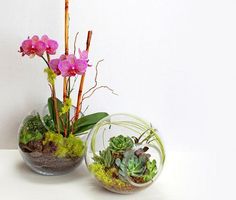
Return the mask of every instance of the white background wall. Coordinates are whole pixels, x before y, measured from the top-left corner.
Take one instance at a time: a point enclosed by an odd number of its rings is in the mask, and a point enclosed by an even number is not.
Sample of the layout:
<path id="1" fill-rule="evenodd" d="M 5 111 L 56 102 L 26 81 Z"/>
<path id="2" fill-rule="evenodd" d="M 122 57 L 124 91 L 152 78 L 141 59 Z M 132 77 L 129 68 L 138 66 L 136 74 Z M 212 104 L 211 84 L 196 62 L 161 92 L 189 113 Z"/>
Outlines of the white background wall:
<path id="1" fill-rule="evenodd" d="M 71 47 L 73 43 L 73 37 L 78 30 L 81 34 L 78 41 L 79 45 L 84 48 L 87 30 L 91 28 L 94 32 L 91 47 L 90 60 L 94 65 L 100 59 L 105 58 L 104 62 L 100 67 L 100 83 L 104 83 L 115 89 L 119 96 L 114 96 L 106 91 L 97 92 L 86 104 L 90 105 L 88 112 L 99 111 L 106 111 L 110 113 L 125 112 L 136 114 L 150 121 L 160 129 L 168 150 L 196 151 L 210 151 L 219 150 L 222 146 L 225 152 L 232 150 L 235 142 L 236 84 L 236 36 L 235 20 L 236 16 L 236 0 L 121 0 L 117 1 L 105 0 L 71 0 L 70 20 Z M 1 93 L 0 104 L 0 148 L 16 148 L 17 129 L 23 117 L 37 106 L 46 103 L 49 91 L 43 70 L 45 66 L 41 60 L 37 59 L 22 58 L 17 51 L 21 42 L 29 35 L 46 33 L 60 42 L 59 54 L 63 52 L 64 0 L 11 0 L 5 1 L 1 0 L 0 51 L 1 60 L 0 65 L 0 89 Z M 94 68 L 89 68 L 86 78 L 87 89 L 93 84 Z M 62 86 L 60 81 L 57 86 Z"/>

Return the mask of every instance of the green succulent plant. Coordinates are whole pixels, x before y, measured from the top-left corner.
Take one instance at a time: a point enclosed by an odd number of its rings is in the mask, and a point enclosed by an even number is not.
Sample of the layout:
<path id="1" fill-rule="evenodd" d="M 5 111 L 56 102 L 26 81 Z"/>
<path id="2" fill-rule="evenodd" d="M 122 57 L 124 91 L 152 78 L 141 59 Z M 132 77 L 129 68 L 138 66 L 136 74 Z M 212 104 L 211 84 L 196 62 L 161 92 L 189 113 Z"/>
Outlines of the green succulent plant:
<path id="1" fill-rule="evenodd" d="M 38 114 L 36 115 L 30 115 L 24 120 L 23 125 L 20 131 L 20 143 L 26 144 L 31 141 L 37 141 L 43 138 L 43 134 L 47 131 L 42 122 L 39 115 Z"/>
<path id="2" fill-rule="evenodd" d="M 30 142 L 31 141 L 37 141 L 42 139 L 43 137 L 43 135 L 39 132 L 37 131 L 33 133 L 29 132 L 28 132 L 24 130 L 24 131 L 21 132 L 20 137 L 20 143 L 26 144 Z"/>
<path id="3" fill-rule="evenodd" d="M 25 119 L 23 123 L 23 127 L 22 128 L 27 131 L 32 133 L 39 132 L 43 134 L 46 130 L 47 131 L 42 122 L 40 118 L 39 114 L 35 115 L 30 115 Z"/>
<path id="4" fill-rule="evenodd" d="M 116 137 L 112 137 L 109 141 L 109 149 L 113 152 L 124 152 L 128 150 L 133 148 L 134 144 L 133 140 L 129 137 L 128 136 L 126 137 L 122 135 L 120 135 Z"/>
<path id="5" fill-rule="evenodd" d="M 111 150 L 108 148 L 102 151 L 99 151 L 99 156 L 96 156 L 93 158 L 95 162 L 103 165 L 107 168 L 109 168 L 113 165 L 114 161 L 114 158 L 113 158 Z"/>
<path id="6" fill-rule="evenodd" d="M 48 114 L 44 116 L 43 119 L 43 120 L 45 124 L 48 129 L 48 130 L 55 131 L 55 127 L 54 122 L 50 115 L 49 116 Z"/>
<path id="7" fill-rule="evenodd" d="M 146 163 L 146 167 L 147 169 L 143 178 L 145 178 L 143 179 L 147 182 L 153 179 L 156 175 L 158 171 L 157 169 L 156 160 L 151 160 L 153 161 L 149 161 Z"/>
<path id="8" fill-rule="evenodd" d="M 121 179 L 124 180 L 126 176 L 126 174 L 131 177 L 142 177 L 146 170 L 146 157 L 145 159 L 142 155 L 141 157 L 136 156 L 134 151 L 129 151 L 124 154 L 124 158 L 122 160 L 119 158 L 117 158 L 115 162 L 117 166 L 119 169 L 119 174 Z"/>

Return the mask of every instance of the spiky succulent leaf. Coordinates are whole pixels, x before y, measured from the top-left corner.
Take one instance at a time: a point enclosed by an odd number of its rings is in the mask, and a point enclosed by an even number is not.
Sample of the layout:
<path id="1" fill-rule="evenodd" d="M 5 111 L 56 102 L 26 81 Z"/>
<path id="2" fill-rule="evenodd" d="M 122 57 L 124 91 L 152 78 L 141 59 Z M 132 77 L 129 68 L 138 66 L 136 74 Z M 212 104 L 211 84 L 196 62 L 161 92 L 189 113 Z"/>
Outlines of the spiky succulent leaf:
<path id="1" fill-rule="evenodd" d="M 99 156 L 96 156 L 93 158 L 95 162 L 96 162 L 103 165 L 108 168 L 109 168 L 113 165 L 114 161 L 114 158 L 112 157 L 112 153 L 110 149 L 108 148 L 104 150 L 99 152 Z"/>
<path id="2" fill-rule="evenodd" d="M 124 152 L 133 148 L 134 144 L 133 140 L 128 136 L 126 137 L 122 135 L 118 135 L 120 136 L 110 138 L 109 143 L 109 147 L 112 152 Z"/>
<path id="3" fill-rule="evenodd" d="M 47 129 L 51 131 L 55 131 L 55 128 L 53 120 L 50 115 L 48 115 L 48 114 L 44 116 L 43 119 L 44 122 L 46 127 L 47 127 Z"/>
<path id="4" fill-rule="evenodd" d="M 155 159 L 151 161 L 148 161 L 146 164 L 146 168 L 147 168 L 146 172 L 144 176 L 144 179 L 146 182 L 152 180 L 156 175 L 158 171 L 157 170 L 156 160 Z"/>

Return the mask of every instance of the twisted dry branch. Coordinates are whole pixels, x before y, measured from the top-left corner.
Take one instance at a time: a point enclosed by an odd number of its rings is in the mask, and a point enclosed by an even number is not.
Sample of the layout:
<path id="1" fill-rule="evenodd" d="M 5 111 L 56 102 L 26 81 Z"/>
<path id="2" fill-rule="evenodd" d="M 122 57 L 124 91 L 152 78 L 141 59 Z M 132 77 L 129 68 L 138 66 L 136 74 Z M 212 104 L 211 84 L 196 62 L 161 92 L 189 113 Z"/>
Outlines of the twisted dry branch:
<path id="1" fill-rule="evenodd" d="M 117 95 L 119 95 L 115 93 L 113 89 L 105 85 L 99 86 L 98 88 L 97 84 L 98 86 L 98 80 L 97 82 L 98 76 L 98 71 L 99 73 L 98 68 L 100 63 L 104 61 L 104 59 L 100 60 L 99 60 L 96 65 L 95 70 L 96 70 L 95 79 L 95 83 L 93 87 L 92 87 L 84 93 L 82 99 L 81 103 L 86 99 L 90 97 L 98 90 L 103 88 L 107 89 L 113 93 L 111 94 Z"/>
<path id="2" fill-rule="evenodd" d="M 95 79 L 95 85 L 88 90 L 83 94 L 83 97 L 89 93 L 91 91 L 97 87 L 98 83 L 97 79 L 98 75 L 98 67 L 100 63 L 104 61 L 104 59 L 100 60 L 99 60 L 96 65 L 95 70 L 96 70 Z"/>
<path id="3" fill-rule="evenodd" d="M 104 85 L 97 87 L 91 92 L 92 93 L 87 96 L 84 96 L 82 99 L 82 103 L 83 101 L 84 100 L 92 96 L 95 92 L 96 91 L 102 88 L 104 88 L 109 90 L 113 93 L 111 94 L 117 95 L 119 94 L 115 93 L 113 89 L 105 85 Z"/>

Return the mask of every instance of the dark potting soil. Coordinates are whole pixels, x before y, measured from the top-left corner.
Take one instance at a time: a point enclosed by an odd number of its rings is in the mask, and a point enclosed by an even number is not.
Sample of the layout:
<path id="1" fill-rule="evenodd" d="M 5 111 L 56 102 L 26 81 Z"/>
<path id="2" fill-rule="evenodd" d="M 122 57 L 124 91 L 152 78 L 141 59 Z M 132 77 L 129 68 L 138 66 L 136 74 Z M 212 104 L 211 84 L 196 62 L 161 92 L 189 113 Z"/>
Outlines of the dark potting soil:
<path id="1" fill-rule="evenodd" d="M 82 157 L 63 157 L 63 158 L 55 156 L 54 153 L 56 150 L 55 146 L 51 144 L 43 146 L 42 141 L 38 141 L 36 142 L 32 141 L 27 144 L 26 145 L 21 143 L 19 146 L 20 147 L 23 158 L 26 162 L 27 165 L 33 170 L 41 174 L 50 175 L 58 175 L 67 173 L 75 168 L 81 163 L 82 159 Z"/>

